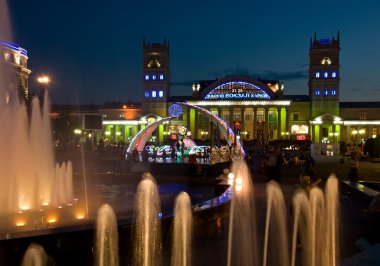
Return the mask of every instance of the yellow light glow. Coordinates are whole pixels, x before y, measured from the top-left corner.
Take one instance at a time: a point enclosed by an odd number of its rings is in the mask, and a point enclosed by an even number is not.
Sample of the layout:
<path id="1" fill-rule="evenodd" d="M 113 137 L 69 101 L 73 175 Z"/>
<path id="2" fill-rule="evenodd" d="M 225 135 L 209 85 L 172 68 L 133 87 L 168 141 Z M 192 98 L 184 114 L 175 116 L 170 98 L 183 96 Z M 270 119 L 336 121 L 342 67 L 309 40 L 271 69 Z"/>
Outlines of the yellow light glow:
<path id="1" fill-rule="evenodd" d="M 76 218 L 79 219 L 84 219 L 84 214 L 80 213 L 81 214 L 77 214 Z"/>
<path id="2" fill-rule="evenodd" d="M 241 185 L 243 182 L 242 178 L 239 177 L 235 179 L 235 183 L 238 185 Z"/>
<path id="3" fill-rule="evenodd" d="M 57 219 L 56 217 L 49 217 L 47 221 L 49 222 L 47 223 L 54 223 L 58 220 Z"/>
<path id="4" fill-rule="evenodd" d="M 125 105 L 123 105 L 123 109 L 126 109 L 128 107 Z"/>
<path id="5" fill-rule="evenodd" d="M 28 210 L 30 207 L 27 205 L 23 205 L 21 208 L 21 210 Z"/>
<path id="6" fill-rule="evenodd" d="M 43 201 L 42 206 L 48 206 L 50 204 L 48 202 L 44 202 Z"/>
<path id="7" fill-rule="evenodd" d="M 21 220 L 20 221 L 16 221 L 16 226 L 19 227 L 24 226 L 26 224 L 25 221 Z"/>
<path id="8" fill-rule="evenodd" d="M 117 137 L 118 136 L 121 136 L 121 132 L 116 132 Z"/>
<path id="9" fill-rule="evenodd" d="M 74 132 L 74 134 L 78 134 L 78 135 L 82 133 L 83 132 L 79 129 L 75 129 Z"/>
<path id="10" fill-rule="evenodd" d="M 105 134 L 107 136 L 109 136 L 111 134 L 110 131 L 106 131 Z"/>
<path id="11" fill-rule="evenodd" d="M 39 83 L 47 85 L 50 81 L 50 78 L 47 76 L 40 76 L 42 77 L 38 77 L 37 80 Z"/>
<path id="12" fill-rule="evenodd" d="M 235 190 L 238 192 L 242 191 L 242 185 L 240 184 L 239 186 L 238 183 L 235 187 Z"/>
<path id="13" fill-rule="evenodd" d="M 359 132 L 357 130 L 353 130 L 351 133 L 354 135 L 355 135 Z"/>
<path id="14" fill-rule="evenodd" d="M 228 179 L 233 180 L 234 178 L 234 173 L 229 173 L 228 175 Z"/>
<path id="15" fill-rule="evenodd" d="M 364 129 L 360 129 L 359 132 L 359 134 L 364 134 L 365 132 L 365 130 Z"/>

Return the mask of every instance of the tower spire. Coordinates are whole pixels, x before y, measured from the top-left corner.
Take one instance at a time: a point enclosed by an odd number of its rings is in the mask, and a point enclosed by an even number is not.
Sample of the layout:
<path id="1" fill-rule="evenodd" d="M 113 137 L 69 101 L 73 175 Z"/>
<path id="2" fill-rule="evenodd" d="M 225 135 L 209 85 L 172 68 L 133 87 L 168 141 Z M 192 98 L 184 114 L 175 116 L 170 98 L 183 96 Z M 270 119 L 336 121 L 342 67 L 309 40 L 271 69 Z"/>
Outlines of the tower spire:
<path id="1" fill-rule="evenodd" d="M 338 29 L 337 36 L 337 41 L 339 44 L 340 40 L 340 33 Z"/>
<path id="2" fill-rule="evenodd" d="M 316 31 L 314 34 L 314 43 L 316 43 L 316 37 L 317 39 L 316 35 Z"/>

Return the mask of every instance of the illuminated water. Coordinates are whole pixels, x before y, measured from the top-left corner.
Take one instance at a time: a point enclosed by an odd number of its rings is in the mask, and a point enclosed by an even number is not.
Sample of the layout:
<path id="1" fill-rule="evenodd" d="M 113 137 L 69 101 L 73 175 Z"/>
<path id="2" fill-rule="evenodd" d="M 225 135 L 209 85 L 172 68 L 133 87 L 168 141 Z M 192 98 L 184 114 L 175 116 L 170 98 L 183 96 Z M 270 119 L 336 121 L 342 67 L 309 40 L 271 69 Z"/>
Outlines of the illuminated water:
<path id="1" fill-rule="evenodd" d="M 257 250 L 256 220 L 256 216 L 254 200 L 254 189 L 249 169 L 245 162 L 241 160 L 234 161 L 231 167 L 231 172 L 234 173 L 235 178 L 234 191 L 234 195 L 231 200 L 230 215 L 227 264 L 228 266 L 233 265 L 242 265 L 240 266 L 248 265 L 253 266 L 258 265 L 259 260 Z"/>
<path id="2" fill-rule="evenodd" d="M 270 181 L 267 185 L 267 209 L 265 227 L 264 252 L 263 257 L 263 265 L 274 265 L 285 266 L 289 265 L 288 229 L 287 224 L 287 210 L 285 202 L 283 193 L 279 185 L 275 181 Z M 268 262 L 268 254 L 276 254 L 276 256 L 270 256 Z"/>
<path id="3" fill-rule="evenodd" d="M 134 250 L 133 265 L 146 266 L 154 266 L 161 265 L 162 254 L 161 247 L 161 224 L 159 217 L 161 211 L 160 200 L 156 183 L 152 175 L 148 173 L 145 173 L 143 179 L 139 184 L 136 197 L 135 228 L 133 248 Z"/>
<path id="4" fill-rule="evenodd" d="M 119 266 L 119 249 L 118 232 L 117 221 L 116 216 L 111 206 L 104 204 L 99 208 L 97 217 L 96 226 L 96 253 L 95 265 L 100 266 Z"/>
<path id="5" fill-rule="evenodd" d="M 47 255 L 43 247 L 37 244 L 31 244 L 28 248 L 24 255 L 24 257 L 21 265 L 24 266 L 43 266 L 47 265 Z"/>
<path id="6" fill-rule="evenodd" d="M 339 248 L 338 234 L 339 230 L 338 221 L 339 214 L 338 193 L 338 180 L 333 174 L 327 181 L 324 194 L 319 187 L 312 188 L 308 196 L 304 190 L 300 190 L 296 192 L 293 199 L 294 213 L 294 222 L 292 242 L 292 260 L 291 265 L 296 265 L 296 247 L 298 242 L 302 247 L 302 261 L 303 265 L 337 265 L 339 257 L 338 246 Z"/>
<path id="7" fill-rule="evenodd" d="M 171 266 L 187 266 L 191 265 L 191 259 L 192 219 L 191 200 L 189 196 L 186 192 L 181 192 L 177 197 L 175 203 L 174 211 L 173 228 L 172 244 L 171 255 Z"/>

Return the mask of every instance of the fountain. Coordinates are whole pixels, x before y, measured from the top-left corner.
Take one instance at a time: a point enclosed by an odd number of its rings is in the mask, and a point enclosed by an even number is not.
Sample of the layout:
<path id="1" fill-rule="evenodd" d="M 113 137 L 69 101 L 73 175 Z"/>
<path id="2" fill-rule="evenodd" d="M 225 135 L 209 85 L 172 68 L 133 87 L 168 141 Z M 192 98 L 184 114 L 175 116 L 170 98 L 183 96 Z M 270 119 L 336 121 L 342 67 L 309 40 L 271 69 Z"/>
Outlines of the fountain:
<path id="1" fill-rule="evenodd" d="M 133 264 L 138 265 L 147 266 L 160 265 L 161 257 L 161 223 L 159 219 L 160 209 L 160 200 L 156 183 L 153 177 L 150 173 L 145 173 L 142 180 L 139 184 L 137 192 L 136 201 L 135 226 L 134 251 Z"/>
<path id="2" fill-rule="evenodd" d="M 22 266 L 46 266 L 47 264 L 47 255 L 44 250 L 43 247 L 37 244 L 31 244 L 26 251 L 22 262 Z"/>
<path id="3" fill-rule="evenodd" d="M 192 222 L 191 201 L 189 195 L 185 192 L 181 192 L 177 197 L 175 203 L 174 211 L 173 228 L 172 244 L 171 257 L 171 266 L 186 266 L 191 265 L 191 254 Z"/>
<path id="4" fill-rule="evenodd" d="M 96 255 L 95 264 L 100 266 L 104 265 L 111 266 L 119 266 L 119 249 L 118 236 L 117 221 L 116 216 L 112 208 L 107 204 L 103 204 L 99 209 L 97 217 L 96 228 Z"/>
<path id="5" fill-rule="evenodd" d="M 258 265 L 256 223 L 256 215 L 254 201 L 254 192 L 252 180 L 250 174 L 250 170 L 245 162 L 241 160 L 234 161 L 231 167 L 231 171 L 234 176 L 234 195 L 231 201 L 228 246 L 228 252 L 227 265 Z"/>

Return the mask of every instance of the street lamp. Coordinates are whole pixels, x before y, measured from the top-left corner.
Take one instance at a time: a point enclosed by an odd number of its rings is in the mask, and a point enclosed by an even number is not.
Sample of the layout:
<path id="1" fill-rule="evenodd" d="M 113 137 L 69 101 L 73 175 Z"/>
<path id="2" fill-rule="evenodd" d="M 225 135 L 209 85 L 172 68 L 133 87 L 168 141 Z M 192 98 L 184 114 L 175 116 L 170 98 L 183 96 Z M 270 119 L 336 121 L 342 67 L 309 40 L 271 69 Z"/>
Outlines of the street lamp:
<path id="1" fill-rule="evenodd" d="M 48 76 L 44 75 L 39 77 L 38 76 L 37 80 L 39 84 L 41 84 L 42 89 L 41 90 L 40 96 L 41 98 L 43 97 L 47 90 L 47 88 L 50 82 L 50 78 Z"/>
<path id="2" fill-rule="evenodd" d="M 359 132 L 360 136 L 361 150 L 362 155 L 363 153 L 363 147 L 364 149 L 363 145 L 364 143 L 363 138 L 365 133 L 365 129 L 360 129 Z"/>
<path id="3" fill-rule="evenodd" d="M 358 131 L 356 130 L 352 130 L 351 133 L 353 136 L 353 141 L 355 145 L 356 140 L 356 136 L 358 133 Z"/>

